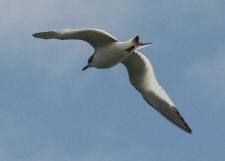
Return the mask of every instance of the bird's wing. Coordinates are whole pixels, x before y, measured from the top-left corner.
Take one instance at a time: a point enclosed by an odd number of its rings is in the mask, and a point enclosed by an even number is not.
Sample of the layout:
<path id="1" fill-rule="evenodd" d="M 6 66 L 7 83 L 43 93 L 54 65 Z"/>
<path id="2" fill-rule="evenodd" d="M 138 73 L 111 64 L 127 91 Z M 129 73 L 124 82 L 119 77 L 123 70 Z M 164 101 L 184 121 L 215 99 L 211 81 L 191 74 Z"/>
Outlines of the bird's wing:
<path id="1" fill-rule="evenodd" d="M 164 90 L 159 84 L 156 78 L 151 64 L 148 58 L 139 52 L 135 51 L 131 54 L 122 62 L 126 67 L 128 71 L 130 81 L 133 86 L 140 92 L 143 97 L 148 103 L 149 104 L 160 113 L 167 119 L 175 125 L 185 131 L 189 133 L 192 131 L 179 112 L 170 98 Z"/>
<path id="2" fill-rule="evenodd" d="M 95 48 L 95 49 L 102 46 L 113 42 L 117 42 L 118 40 L 110 34 L 105 31 L 98 29 L 93 29 L 89 28 L 91 29 L 65 29 L 50 31 L 46 32 L 42 32 L 33 34 L 34 37 L 44 39 L 58 39 L 62 40 L 73 39 L 82 40 L 87 42 Z"/>

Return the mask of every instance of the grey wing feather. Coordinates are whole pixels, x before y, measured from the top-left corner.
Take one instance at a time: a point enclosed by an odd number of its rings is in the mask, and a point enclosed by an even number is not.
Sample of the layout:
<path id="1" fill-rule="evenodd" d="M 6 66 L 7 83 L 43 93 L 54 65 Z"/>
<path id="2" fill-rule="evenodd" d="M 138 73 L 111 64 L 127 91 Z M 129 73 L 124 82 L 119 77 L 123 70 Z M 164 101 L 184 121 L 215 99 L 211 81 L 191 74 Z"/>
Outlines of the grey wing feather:
<path id="1" fill-rule="evenodd" d="M 191 129 L 185 121 L 170 98 L 164 90 L 159 84 L 156 78 L 154 73 L 153 68 L 148 58 L 144 56 L 144 55 L 137 51 L 135 51 L 122 62 L 126 67 L 128 71 L 130 81 L 133 86 L 140 92 L 143 97 L 147 102 L 149 104 L 167 119 L 175 125 L 185 131 L 189 133 L 191 133 Z"/>
<path id="2" fill-rule="evenodd" d="M 95 48 L 108 44 L 113 42 L 117 42 L 118 40 L 110 34 L 105 31 L 98 29 L 60 29 L 62 30 L 58 30 L 46 32 L 42 32 L 33 34 L 34 37 L 44 39 L 57 39 L 64 40 L 73 39 L 82 40 L 87 42 Z"/>

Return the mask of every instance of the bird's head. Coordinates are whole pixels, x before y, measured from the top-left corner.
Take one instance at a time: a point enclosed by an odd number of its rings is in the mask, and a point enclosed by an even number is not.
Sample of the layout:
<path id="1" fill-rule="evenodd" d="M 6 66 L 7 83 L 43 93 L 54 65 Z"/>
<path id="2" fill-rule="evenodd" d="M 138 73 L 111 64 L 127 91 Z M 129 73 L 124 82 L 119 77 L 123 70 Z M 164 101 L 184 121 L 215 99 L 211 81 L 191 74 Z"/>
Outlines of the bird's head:
<path id="1" fill-rule="evenodd" d="M 86 70 L 88 68 L 92 67 L 92 63 L 94 56 L 93 54 L 88 60 L 88 64 L 84 67 L 83 66 L 82 71 Z"/>

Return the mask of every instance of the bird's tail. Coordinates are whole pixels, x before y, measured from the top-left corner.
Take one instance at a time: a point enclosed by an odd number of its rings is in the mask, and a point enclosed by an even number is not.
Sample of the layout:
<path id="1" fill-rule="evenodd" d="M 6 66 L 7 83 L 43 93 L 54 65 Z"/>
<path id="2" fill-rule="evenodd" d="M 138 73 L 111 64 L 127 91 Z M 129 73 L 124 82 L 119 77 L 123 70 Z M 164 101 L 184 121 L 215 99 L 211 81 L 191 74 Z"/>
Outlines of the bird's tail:
<path id="1" fill-rule="evenodd" d="M 153 43 L 143 43 L 138 40 L 140 40 L 138 35 L 136 36 L 131 40 L 136 44 L 137 48 L 138 49 L 140 49 L 148 46 Z"/>

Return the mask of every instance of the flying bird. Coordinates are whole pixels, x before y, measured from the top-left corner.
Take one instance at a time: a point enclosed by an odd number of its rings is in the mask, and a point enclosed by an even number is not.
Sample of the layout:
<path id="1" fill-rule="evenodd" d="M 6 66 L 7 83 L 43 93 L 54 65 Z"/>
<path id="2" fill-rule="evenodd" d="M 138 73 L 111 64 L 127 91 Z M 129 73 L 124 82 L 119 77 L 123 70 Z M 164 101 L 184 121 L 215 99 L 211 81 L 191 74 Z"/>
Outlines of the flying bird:
<path id="1" fill-rule="evenodd" d="M 89 68 L 93 67 L 101 69 L 109 68 L 121 63 L 126 67 L 129 75 L 129 79 L 131 84 L 138 90 L 148 104 L 150 105 L 161 114 L 168 120 L 175 125 L 188 133 L 192 132 L 191 128 L 188 125 L 183 118 L 173 102 L 165 91 L 160 85 L 155 76 L 153 68 L 149 59 L 144 55 L 137 50 L 141 48 L 146 47 L 152 43 L 143 43 L 139 41 L 139 36 L 136 36 L 125 42 L 120 41 L 116 38 L 107 32 L 103 30 L 91 28 L 86 29 L 65 29 L 36 33 L 32 35 L 36 38 L 47 39 L 53 39 L 66 40 L 71 39 L 82 40 L 88 42 L 95 50 L 94 54 L 89 58 L 86 66 L 82 69 L 83 71 Z"/>

